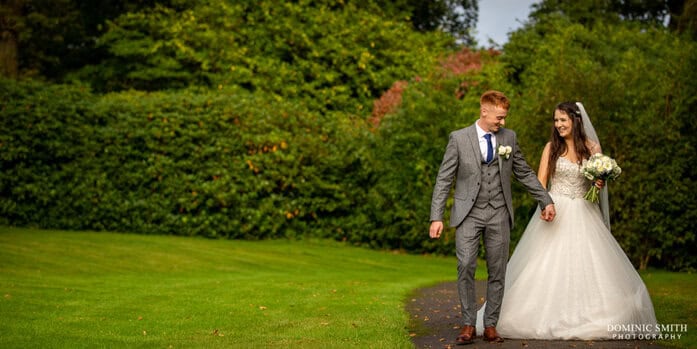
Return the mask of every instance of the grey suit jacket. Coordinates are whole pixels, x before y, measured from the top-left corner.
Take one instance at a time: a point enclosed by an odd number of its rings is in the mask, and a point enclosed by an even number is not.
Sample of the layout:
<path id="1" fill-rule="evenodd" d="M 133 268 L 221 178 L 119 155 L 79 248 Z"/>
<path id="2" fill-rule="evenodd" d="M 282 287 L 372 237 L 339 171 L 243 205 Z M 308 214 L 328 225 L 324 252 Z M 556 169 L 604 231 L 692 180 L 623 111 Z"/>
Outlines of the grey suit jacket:
<path id="1" fill-rule="evenodd" d="M 455 179 L 454 202 L 451 213 L 450 224 L 454 228 L 464 220 L 471 210 L 475 202 L 480 189 L 482 158 L 475 123 L 471 126 L 452 132 L 440 167 L 433 193 L 431 207 L 431 221 L 442 221 L 448 196 L 454 179 Z M 497 146 L 512 146 L 512 152 L 508 159 L 500 155 L 498 160 L 502 189 L 512 228 L 514 220 L 511 189 L 511 175 L 513 174 L 516 178 L 538 202 L 542 209 L 553 202 L 549 195 L 539 182 L 535 173 L 526 162 L 517 142 L 517 137 L 514 131 L 502 127 L 495 136 Z M 495 157 L 498 155 L 495 149 Z"/>

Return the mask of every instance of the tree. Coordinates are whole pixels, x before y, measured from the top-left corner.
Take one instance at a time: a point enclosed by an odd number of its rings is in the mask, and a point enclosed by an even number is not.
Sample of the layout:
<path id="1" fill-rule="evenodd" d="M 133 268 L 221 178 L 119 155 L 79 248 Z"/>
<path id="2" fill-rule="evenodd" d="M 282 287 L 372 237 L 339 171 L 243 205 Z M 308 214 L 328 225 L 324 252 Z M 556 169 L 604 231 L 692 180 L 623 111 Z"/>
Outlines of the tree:
<path id="1" fill-rule="evenodd" d="M 397 14 L 394 17 L 404 16 L 409 18 L 414 28 L 420 31 L 429 31 L 442 30 L 454 36 L 459 43 L 469 46 L 474 45 L 475 41 L 472 32 L 476 25 L 478 16 L 478 0 L 441 0 L 433 1 L 411 0 L 375 0 L 375 4 L 387 12 Z"/>
<path id="2" fill-rule="evenodd" d="M 19 67 L 18 56 L 19 36 L 24 26 L 24 22 L 22 19 L 22 10 L 24 1 L 18 0 L 2 0 L 0 3 L 0 77 L 4 77 L 16 79 L 18 76 Z"/>
<path id="3" fill-rule="evenodd" d="M 18 0 L 1 0 L 0 5 L 0 77 L 18 78 L 18 62 L 17 58 L 18 48 L 19 34 L 22 24 L 19 20 L 21 11 L 22 2 Z"/>
<path id="4" fill-rule="evenodd" d="M 407 22 L 390 20 L 351 4 L 327 5 L 313 1 L 301 1 L 297 3 L 231 3 L 225 0 L 181 2 L 179 7 L 156 6 L 144 11 L 125 14 L 108 23 L 108 28 L 99 41 L 99 47 L 108 51 L 109 57 L 99 64 L 85 68 L 75 77 L 88 82 L 98 91 L 116 91 L 125 89 L 156 90 L 178 88 L 194 85 L 209 87 L 236 85 L 251 91 L 262 91 L 283 98 L 299 98 L 316 107 L 331 110 L 361 111 L 394 81 L 412 76 L 434 62 L 439 52 L 452 45 L 453 39 L 444 33 L 422 33 L 412 30 Z"/>
<path id="5" fill-rule="evenodd" d="M 670 5 L 677 1 L 671 0 L 586 0 L 582 1 L 564 0 L 545 0 L 539 3 L 533 4 L 533 10 L 529 17 L 535 22 L 551 14 L 560 14 L 575 22 L 587 25 L 600 22 L 617 22 L 622 20 L 635 21 L 654 26 L 663 24 L 670 14 Z"/>
<path id="6" fill-rule="evenodd" d="M 563 15 L 573 21 L 584 25 L 591 26 L 595 23 L 606 22 L 630 21 L 642 24 L 643 26 L 660 27 L 667 25 L 670 30 L 680 33 L 685 33 L 694 40 L 697 36 L 697 0 L 588 0 L 582 1 L 560 0 L 546 0 L 535 4 L 529 18 L 534 22 L 538 21 L 551 14 Z"/>
<path id="7" fill-rule="evenodd" d="M 224 9 L 244 7 L 242 15 L 258 13 L 263 7 L 265 13 L 279 13 L 288 8 L 300 8 L 316 14 L 318 10 L 341 11 L 345 9 L 356 9 L 363 13 L 380 16 L 383 21 L 411 22 L 414 29 L 423 32 L 443 31 L 451 34 L 462 43 L 471 44 L 473 40 L 469 30 L 475 26 L 477 15 L 477 2 L 473 0 L 444 0 L 424 2 L 415 0 L 399 0 L 395 1 L 375 0 L 353 3 L 322 0 L 301 0 L 290 2 L 269 2 L 257 4 L 252 2 L 214 1 L 205 3 L 188 0 L 23 0 L 2 0 L 0 8 L 0 58 L 3 62 L 0 74 L 11 76 L 43 77 L 59 83 L 73 72 L 87 66 L 96 66 L 114 57 L 101 38 L 110 27 L 108 23 L 123 15 L 129 14 L 133 16 L 144 15 L 152 16 L 152 8 L 165 8 L 177 13 L 183 13 L 187 10 L 217 7 Z M 106 72 L 107 77 L 118 72 Z"/>
<path id="8" fill-rule="evenodd" d="M 68 73 L 85 65 L 95 63 L 103 57 L 103 53 L 94 46 L 106 20 L 116 17 L 125 12 L 138 10 L 152 6 L 155 2 L 164 3 L 170 2 L 151 0 L 139 1 L 97 0 L 93 1 L 79 0 L 1 0 L 0 6 L 0 75 L 15 78 L 22 76 L 47 78 L 53 81 L 59 81 Z"/>
<path id="9" fill-rule="evenodd" d="M 670 29 L 679 33 L 684 33 L 693 40 L 697 40 L 697 0 L 673 0 L 669 2 L 670 19 L 669 26 Z"/>

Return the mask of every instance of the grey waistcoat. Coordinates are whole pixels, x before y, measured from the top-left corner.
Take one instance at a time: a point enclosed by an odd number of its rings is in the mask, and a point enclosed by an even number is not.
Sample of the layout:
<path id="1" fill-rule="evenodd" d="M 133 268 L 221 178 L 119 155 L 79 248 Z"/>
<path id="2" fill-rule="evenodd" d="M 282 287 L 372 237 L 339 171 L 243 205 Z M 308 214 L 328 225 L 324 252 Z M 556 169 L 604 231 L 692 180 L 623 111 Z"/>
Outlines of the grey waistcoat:
<path id="1" fill-rule="evenodd" d="M 490 205 L 494 208 L 498 208 L 505 205 L 505 201 L 502 188 L 498 163 L 498 158 L 496 155 L 490 164 L 483 162 L 481 168 L 481 177 L 482 183 L 476 200 L 473 206 L 480 208 L 484 208 L 488 205 Z"/>

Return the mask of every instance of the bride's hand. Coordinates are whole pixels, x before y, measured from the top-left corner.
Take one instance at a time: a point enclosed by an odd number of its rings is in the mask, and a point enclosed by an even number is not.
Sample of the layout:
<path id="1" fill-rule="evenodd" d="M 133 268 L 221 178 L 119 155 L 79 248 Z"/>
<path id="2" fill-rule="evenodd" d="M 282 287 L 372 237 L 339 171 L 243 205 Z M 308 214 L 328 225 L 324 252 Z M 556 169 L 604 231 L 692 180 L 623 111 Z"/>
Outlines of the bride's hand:
<path id="1" fill-rule="evenodd" d="M 541 212 L 541 219 L 545 221 L 550 222 L 553 220 L 556 215 L 554 204 L 548 204 Z"/>
<path id="2" fill-rule="evenodd" d="M 594 184 L 598 189 L 602 189 L 604 187 L 605 183 L 603 180 L 599 179 L 597 180 L 596 180 Z"/>

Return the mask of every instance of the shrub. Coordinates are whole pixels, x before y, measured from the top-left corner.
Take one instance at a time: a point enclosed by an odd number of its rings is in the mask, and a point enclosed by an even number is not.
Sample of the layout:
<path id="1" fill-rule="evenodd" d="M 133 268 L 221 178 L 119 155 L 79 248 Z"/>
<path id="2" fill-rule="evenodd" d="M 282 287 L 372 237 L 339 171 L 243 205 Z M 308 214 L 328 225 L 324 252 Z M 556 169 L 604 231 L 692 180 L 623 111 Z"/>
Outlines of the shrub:
<path id="1" fill-rule="evenodd" d="M 310 112 L 300 104 L 274 100 L 235 89 L 208 90 L 185 90 L 177 92 L 125 92 L 96 97 L 78 87 L 6 82 L 3 86 L 2 128 L 13 132 L 3 133 L 1 140 L 2 158 L 1 216 L 10 224 L 37 224 L 42 227 L 104 230 L 254 239 L 319 233 L 319 227 L 330 229 L 352 212 L 354 189 L 361 177 L 356 163 L 358 152 L 344 153 L 350 147 L 346 137 L 354 136 L 350 117 Z"/>

